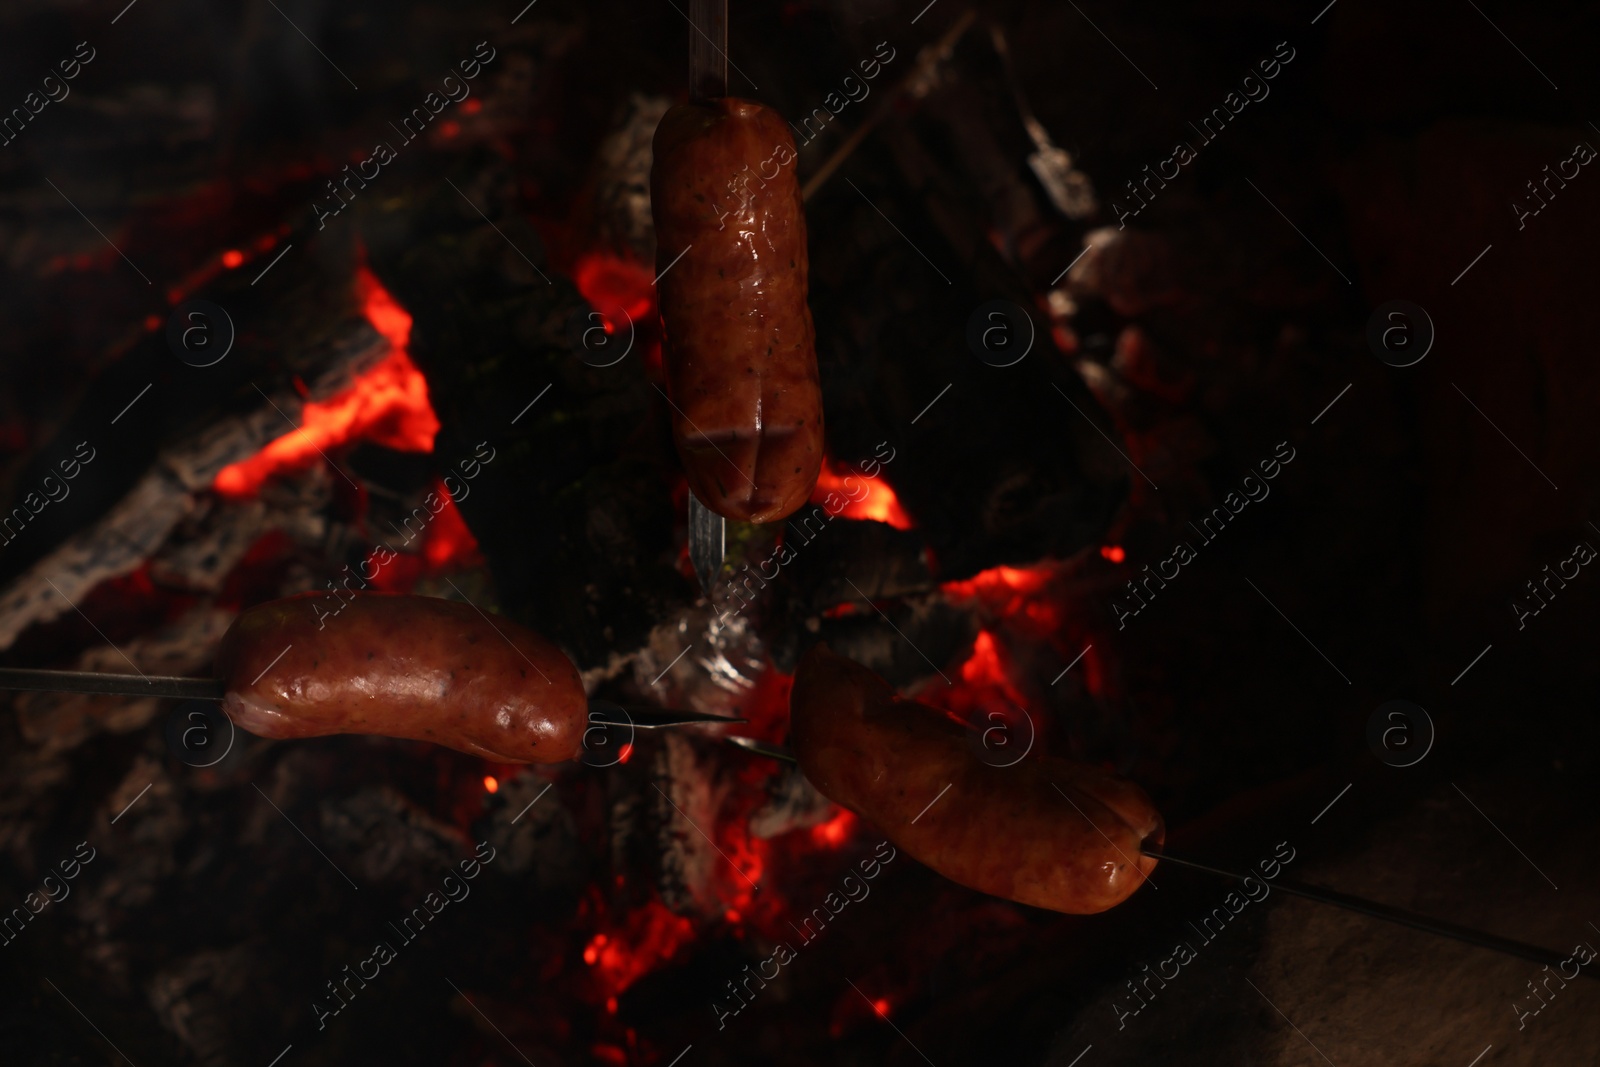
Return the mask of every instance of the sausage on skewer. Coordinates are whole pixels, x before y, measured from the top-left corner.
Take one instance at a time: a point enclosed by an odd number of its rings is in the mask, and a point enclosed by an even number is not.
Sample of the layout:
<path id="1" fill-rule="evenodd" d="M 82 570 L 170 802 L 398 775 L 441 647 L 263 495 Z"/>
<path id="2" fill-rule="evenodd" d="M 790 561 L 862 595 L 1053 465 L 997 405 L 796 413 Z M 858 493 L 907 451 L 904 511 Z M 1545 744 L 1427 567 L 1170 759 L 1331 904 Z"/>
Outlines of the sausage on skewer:
<path id="1" fill-rule="evenodd" d="M 893 843 L 947 878 L 974 889 L 1026 904 L 1071 914 L 1091 914 L 1111 908 L 1133 893 L 1157 863 L 1141 853 L 1142 842 L 1160 843 L 1165 835 L 1162 819 L 1139 786 L 1092 766 L 1051 758 L 1026 760 L 1005 768 L 980 761 L 963 728 L 940 710 L 896 695 L 888 683 L 866 668 L 817 645 L 802 659 L 791 694 L 791 739 L 802 770 L 823 795 L 873 821 Z"/>
<path id="2" fill-rule="evenodd" d="M 724 97 L 671 108 L 656 129 L 651 179 L 664 350 L 674 440 L 693 492 L 712 512 L 737 521 L 768 522 L 784 519 L 806 502 L 817 479 L 823 455 L 823 417 L 812 322 L 807 303 L 807 243 L 799 184 L 795 175 L 795 145 L 787 123 L 773 110 L 755 102 Z"/>
<path id="3" fill-rule="evenodd" d="M 336 614 L 326 610 L 327 596 L 313 593 L 258 605 L 244 611 L 224 635 L 217 658 L 217 675 L 224 685 L 223 709 L 239 727 L 263 737 L 294 738 L 342 734 L 378 734 L 434 743 L 506 763 L 554 763 L 577 757 L 588 722 L 586 697 L 577 668 L 548 640 L 508 619 L 483 613 L 471 605 L 427 597 L 358 592 Z"/>

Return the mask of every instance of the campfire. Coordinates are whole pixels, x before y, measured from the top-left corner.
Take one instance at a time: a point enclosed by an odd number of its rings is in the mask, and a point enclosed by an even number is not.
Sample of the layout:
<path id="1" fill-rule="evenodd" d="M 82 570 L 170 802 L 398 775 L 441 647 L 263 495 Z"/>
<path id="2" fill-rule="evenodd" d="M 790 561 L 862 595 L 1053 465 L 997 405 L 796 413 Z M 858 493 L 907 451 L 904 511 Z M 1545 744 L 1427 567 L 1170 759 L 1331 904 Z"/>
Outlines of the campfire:
<path id="1" fill-rule="evenodd" d="M 1391 651 L 1412 633 L 1424 593 L 1390 613 L 1348 594 L 1423 558 L 1420 534 L 1392 530 L 1413 489 L 1337 466 L 1337 448 L 1388 461 L 1409 431 L 1383 362 L 1347 369 L 1363 330 L 1338 318 L 1359 239 L 1303 203 L 1283 204 L 1335 257 L 1319 259 L 1278 217 L 1219 189 L 1220 145 L 1133 206 L 1116 181 L 1155 153 L 1171 116 L 1111 103 L 1046 49 L 1087 27 L 1036 3 L 1004 15 L 941 5 L 902 12 L 733 4 L 731 92 L 767 103 L 796 125 L 826 437 L 808 502 L 779 523 L 729 523 L 721 568 L 703 584 L 674 428 L 650 179 L 654 130 L 684 93 L 685 17 L 670 6 L 443 10 L 422 2 L 366 13 L 267 5 L 218 38 L 238 71 L 215 85 L 139 58 L 180 39 L 209 55 L 211 33 L 156 5 L 135 5 L 64 35 L 0 15 L 46 55 L 93 54 L 6 143 L 0 173 L 50 176 L 38 205 L 9 231 L 28 310 L 12 305 L 29 359 L 0 369 L 0 667 L 207 678 L 231 623 L 253 605 L 306 593 L 330 620 L 364 591 L 445 598 L 538 631 L 573 661 L 589 701 L 738 719 L 660 729 L 609 728 L 574 761 L 530 766 L 389 736 L 254 737 L 207 700 L 42 691 L 1 694 L 0 948 L 11 964 L 0 1061 L 298 1065 L 432 1062 L 453 1064 L 1018 1063 L 1168 1062 L 1169 1046 L 1108 1037 L 1139 1012 L 1200 1015 L 1201 979 L 1143 999 L 1141 961 L 1172 960 L 1171 927 L 1218 891 L 1177 873 L 1103 916 L 1063 916 L 965 888 L 916 861 L 868 817 L 827 798 L 792 759 L 791 698 L 803 656 L 822 643 L 968 730 L 991 767 L 1057 757 L 1139 782 L 1173 828 L 1227 856 L 1297 855 L 1292 876 L 1357 838 L 1314 839 L 1299 806 L 1378 789 L 1338 749 L 1383 699 L 1428 701 L 1410 666 L 1358 667 L 1356 633 Z M 1320 52 L 1296 37 L 1297 59 L 1228 126 L 1223 146 L 1290 106 Z M 1243 914 L 1188 973 L 1248 956 L 1278 902 Z M 1384 396 L 1359 449 L 1336 420 L 1362 396 Z M 1082 70 L 1147 89 L 1113 49 Z"/>

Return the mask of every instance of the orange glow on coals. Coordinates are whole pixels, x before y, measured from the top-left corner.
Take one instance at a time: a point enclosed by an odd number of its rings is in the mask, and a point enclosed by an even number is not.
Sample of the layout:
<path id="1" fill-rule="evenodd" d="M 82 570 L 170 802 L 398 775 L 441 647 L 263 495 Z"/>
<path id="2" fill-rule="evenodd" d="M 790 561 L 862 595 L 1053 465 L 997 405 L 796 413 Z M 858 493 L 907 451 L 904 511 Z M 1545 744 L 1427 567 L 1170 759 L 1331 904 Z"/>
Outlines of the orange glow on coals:
<path id="1" fill-rule="evenodd" d="M 943 583 L 941 588 L 951 599 L 976 599 L 987 614 L 1006 620 L 1008 625 L 1036 631 L 1049 631 L 1058 627 L 1061 621 L 1056 598 L 1041 594 L 1057 575 L 1053 565 L 1047 563 L 1028 568 L 998 567 L 980 572 L 971 578 Z"/>
<path id="2" fill-rule="evenodd" d="M 220 470 L 212 488 L 224 497 L 239 498 L 255 495 L 268 480 L 281 473 L 305 470 L 331 450 L 361 439 L 399 451 L 430 452 L 440 424 L 429 403 L 426 381 L 407 354 L 412 318 L 364 266 L 357 274 L 357 293 L 370 324 L 390 343 L 391 352 L 347 388 L 325 401 L 308 401 L 301 410 L 301 427 L 269 443 L 258 454 Z"/>
<path id="3" fill-rule="evenodd" d="M 1026 699 L 1017 689 L 1011 680 L 999 645 L 993 633 L 986 629 L 978 632 L 975 639 L 971 656 L 960 666 L 959 671 L 963 682 L 974 689 L 990 688 L 998 690 L 1015 705 L 1026 705 Z"/>
<path id="4" fill-rule="evenodd" d="M 684 945 L 692 940 L 694 931 L 690 920 L 672 912 L 661 902 L 653 899 L 643 907 L 629 913 L 620 931 L 596 933 L 582 952 L 583 961 L 594 969 L 596 979 L 608 999 L 617 996 L 638 980 L 668 961 Z"/>
<path id="5" fill-rule="evenodd" d="M 587 302 L 610 320 L 620 308 L 635 324 L 646 323 L 654 317 L 656 295 L 653 271 L 636 261 L 601 250 L 594 250 L 581 255 L 573 271 L 573 281 Z M 615 332 L 615 323 L 608 323 L 607 333 Z"/>
<path id="6" fill-rule="evenodd" d="M 1026 629 L 1051 628 L 1059 625 L 1058 598 L 1050 595 L 1048 588 L 1058 575 L 1058 567 L 1049 561 L 1029 567 L 1021 568 L 1001 566 L 982 571 L 967 579 L 942 583 L 941 589 L 954 600 L 976 600 L 987 616 L 1004 620 L 1007 625 Z"/>
<path id="7" fill-rule="evenodd" d="M 1031 595 L 1047 584 L 1053 574 L 1047 567 L 1027 568 L 1017 568 L 1001 566 L 980 572 L 969 579 L 943 583 L 942 588 L 947 595 L 963 597 L 988 597 L 999 596 L 1009 598 L 1009 594 Z"/>
<path id="8" fill-rule="evenodd" d="M 483 784 L 486 791 L 491 794 L 498 792 L 499 786 L 498 780 L 492 776 L 486 776 L 483 780 Z"/>
<path id="9" fill-rule="evenodd" d="M 840 498 L 845 501 L 843 508 L 832 513 L 850 519 L 878 521 L 902 530 L 911 530 L 914 524 L 901 506 L 895 493 L 881 475 L 869 479 L 847 465 L 824 461 L 810 502 L 826 506 L 829 493 L 836 493 L 835 505 Z"/>
<path id="10" fill-rule="evenodd" d="M 856 816 L 848 809 L 840 809 L 837 814 L 824 823 L 812 827 L 811 834 L 814 841 L 827 847 L 836 848 L 840 846 L 848 839 L 856 821 Z"/>
<path id="11" fill-rule="evenodd" d="M 376 589 L 389 592 L 408 592 L 424 574 L 467 568 L 481 562 L 480 547 L 442 481 L 436 481 L 433 486 L 436 514 L 426 502 L 409 518 L 404 519 L 405 529 L 390 527 L 395 536 L 370 550 L 362 573 Z M 420 535 L 420 553 L 413 545 Z"/>
<path id="12" fill-rule="evenodd" d="M 434 487 L 443 505 L 427 529 L 423 551 L 424 558 L 431 569 L 442 569 L 452 565 L 464 565 L 476 559 L 479 546 L 449 493 L 440 482 Z"/>
<path id="13" fill-rule="evenodd" d="M 356 294 L 370 323 L 396 349 L 404 351 L 408 346 L 413 319 L 383 286 L 367 267 L 363 266 L 358 269 L 356 277 Z M 429 443 L 431 449 L 431 435 Z"/>
<path id="14" fill-rule="evenodd" d="M 571 273 L 574 283 L 590 306 L 602 315 L 601 323 L 607 334 L 615 337 L 619 328 L 628 333 L 629 322 L 632 326 L 630 342 L 633 347 L 629 352 L 641 360 L 648 375 L 655 379 L 661 375 L 662 357 L 654 270 L 630 257 L 604 249 L 595 249 L 579 255 Z"/>

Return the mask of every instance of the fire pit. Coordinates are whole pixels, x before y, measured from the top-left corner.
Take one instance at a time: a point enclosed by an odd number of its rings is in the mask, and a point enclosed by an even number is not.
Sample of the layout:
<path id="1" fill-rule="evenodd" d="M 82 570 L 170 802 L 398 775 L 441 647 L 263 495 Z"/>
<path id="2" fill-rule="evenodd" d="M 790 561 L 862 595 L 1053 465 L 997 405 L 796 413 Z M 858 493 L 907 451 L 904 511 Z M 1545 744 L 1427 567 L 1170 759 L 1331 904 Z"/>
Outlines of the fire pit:
<path id="1" fill-rule="evenodd" d="M 1593 1046 L 1576 988 L 1528 1002 L 1520 960 L 1475 972 L 1476 949 L 1318 914 L 1269 893 L 1217 914 L 1227 884 L 1168 864 L 1127 903 L 1100 916 L 1064 916 L 981 894 L 939 877 L 781 760 L 796 664 L 819 641 L 968 724 L 1003 760 L 1063 756 L 1132 778 L 1154 798 L 1178 847 L 1235 870 L 1257 864 L 1555 949 L 1600 936 L 1583 925 L 1593 723 L 1575 711 L 1587 573 L 1558 569 L 1599 533 L 1552 502 L 1587 499 L 1589 423 L 1567 412 L 1591 373 L 1566 354 L 1583 324 L 1512 284 L 1519 269 L 1556 291 L 1582 275 L 1567 228 L 1596 227 L 1581 176 L 1537 214 L 1500 217 L 1524 160 L 1552 160 L 1549 100 L 1518 95 L 1514 122 L 1472 97 L 1441 123 L 1423 98 L 1439 71 L 1395 74 L 1394 100 L 1325 99 L 1357 54 L 1413 17 L 1345 11 L 1152 18 L 1051 6 L 732 5 L 729 85 L 790 119 L 805 197 L 827 454 L 811 503 L 782 524 L 729 524 L 725 561 L 707 590 L 696 575 L 665 381 L 649 178 L 655 125 L 683 92 L 691 25 L 682 5 L 326 5 L 315 1 L 200 14 L 150 4 L 40 5 L 0 16 L 6 39 L 55 65 L 3 133 L 8 333 L 0 386 L 0 666 L 203 677 L 242 609 L 291 594 L 411 593 L 467 602 L 540 631 L 576 663 L 589 698 L 743 718 L 741 725 L 608 732 L 576 762 L 525 767 L 386 736 L 259 739 L 203 701 L 41 692 L 0 695 L 0 1063 L 251 1064 L 1041 1063 L 1468 1062 L 1485 1043 L 1545 1063 Z M 1404 944 L 1461 976 L 1477 1030 L 1454 1037 L 1444 997 L 1416 993 L 1429 1042 L 1409 1060 L 1392 1001 L 1419 972 L 1369 963 L 1370 945 Z M 1500 322 L 1553 317 L 1539 366 L 1502 388 Z M 1538 58 L 1582 69 L 1549 21 L 1506 30 Z M 1554 707 L 1538 735 L 1504 738 L 1503 707 Z M 1474 873 L 1540 921 L 1524 922 L 1454 875 Z M 1455 188 L 1437 176 L 1479 157 L 1497 161 Z M 1486 35 L 1501 75 L 1531 74 Z M 1294 959 L 1331 961 L 1312 986 Z"/>

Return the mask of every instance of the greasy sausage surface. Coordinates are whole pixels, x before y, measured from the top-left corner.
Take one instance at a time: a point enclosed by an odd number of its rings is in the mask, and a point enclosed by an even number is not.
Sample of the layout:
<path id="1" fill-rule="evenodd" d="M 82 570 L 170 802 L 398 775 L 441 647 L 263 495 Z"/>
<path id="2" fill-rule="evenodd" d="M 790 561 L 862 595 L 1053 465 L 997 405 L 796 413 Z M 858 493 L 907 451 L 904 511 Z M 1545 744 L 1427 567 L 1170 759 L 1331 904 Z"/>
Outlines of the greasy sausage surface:
<path id="1" fill-rule="evenodd" d="M 888 683 L 864 667 L 819 646 L 809 652 L 798 667 L 791 698 L 791 739 L 803 772 L 825 796 L 873 821 L 894 844 L 949 879 L 986 893 L 1058 912 L 1089 915 L 1119 904 L 1138 887 L 1157 862 L 1140 854 L 1140 843 L 1147 836 L 1162 841 L 1162 820 L 1139 786 L 1090 766 L 1053 758 L 1027 759 L 1009 767 L 992 767 L 978 758 L 962 727 L 937 709 L 897 696 Z"/>
<path id="2" fill-rule="evenodd" d="M 509 763 L 552 763 L 576 757 L 588 722 L 585 694 L 576 667 L 546 639 L 505 618 L 482 614 L 472 605 L 427 597 L 358 592 L 335 613 L 329 595 L 308 594 L 258 605 L 243 612 L 224 635 L 217 656 L 217 675 L 225 684 L 224 710 L 240 728 L 264 737 L 293 738 L 343 734 L 374 734 L 432 742 L 468 753 Z"/>
<path id="3" fill-rule="evenodd" d="M 823 453 L 822 404 L 807 293 L 808 255 L 793 140 L 787 123 L 773 110 L 747 100 L 727 99 L 676 106 L 664 116 L 654 136 L 651 193 L 656 230 L 659 295 L 674 439 L 693 491 L 710 510 L 738 521 L 769 522 L 785 518 L 806 502 L 817 479 Z"/>

